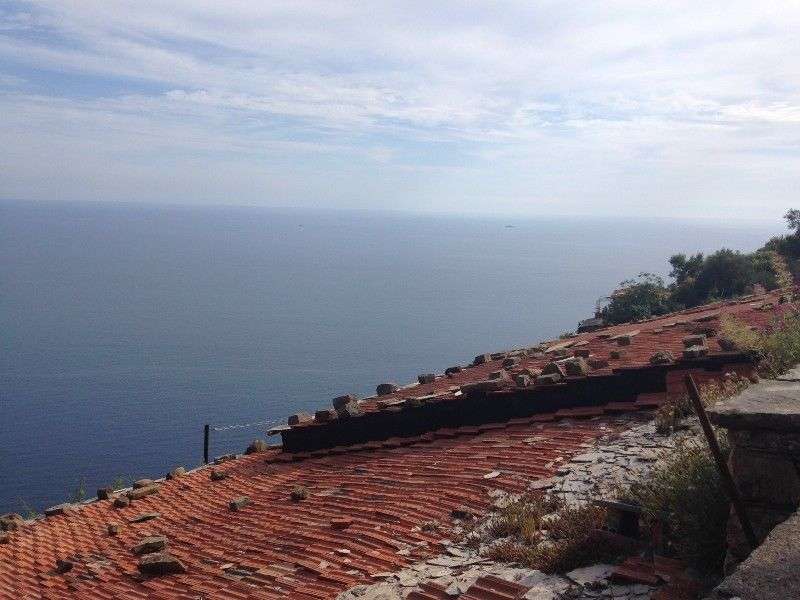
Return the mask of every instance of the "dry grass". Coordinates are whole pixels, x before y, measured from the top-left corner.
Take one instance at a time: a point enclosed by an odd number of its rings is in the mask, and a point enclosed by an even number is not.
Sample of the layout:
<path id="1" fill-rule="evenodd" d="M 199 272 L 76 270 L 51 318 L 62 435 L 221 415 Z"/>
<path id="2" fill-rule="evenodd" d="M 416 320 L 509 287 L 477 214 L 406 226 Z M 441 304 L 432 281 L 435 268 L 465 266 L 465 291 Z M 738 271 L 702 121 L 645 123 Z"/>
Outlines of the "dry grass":
<path id="1" fill-rule="evenodd" d="M 569 506 L 558 498 L 539 495 L 526 496 L 502 509 L 488 524 L 483 535 L 490 540 L 498 540 L 483 553 L 493 560 L 516 563 L 548 573 L 563 572 L 591 564 L 613 560 L 619 557 L 619 551 L 598 541 L 596 531 L 603 527 L 605 520 L 605 509 L 591 505 Z"/>
<path id="2" fill-rule="evenodd" d="M 759 372 L 766 377 L 774 377 L 785 372 L 800 362 L 800 316 L 793 313 L 774 323 L 769 333 L 763 333 L 756 331 L 733 317 L 724 317 L 721 323 L 721 328 L 723 335 L 733 341 L 740 350 L 752 353 L 758 361 Z"/>
<path id="3" fill-rule="evenodd" d="M 732 315 L 725 315 L 721 318 L 720 325 L 720 329 L 722 336 L 732 341 L 739 350 L 752 353 L 758 355 L 763 352 L 763 335 Z"/>
<path id="4" fill-rule="evenodd" d="M 788 289 L 794 286 L 794 279 L 784 257 L 777 252 L 773 251 L 768 251 L 770 258 L 770 263 L 775 274 L 777 284 L 780 289 Z"/>
<path id="5" fill-rule="evenodd" d="M 683 419 L 695 414 L 694 407 L 688 395 L 684 394 L 665 403 L 657 410 L 655 419 L 656 431 L 662 434 L 669 434 L 679 428 Z M 736 373 L 728 373 L 722 380 L 701 385 L 699 389 L 702 403 L 707 409 L 720 401 L 738 394 L 744 389 L 750 385 L 750 381 Z"/>
<path id="6" fill-rule="evenodd" d="M 299 502 L 308 498 L 309 494 L 309 490 L 305 486 L 297 485 L 292 488 L 290 493 L 290 497 L 293 502 Z"/>

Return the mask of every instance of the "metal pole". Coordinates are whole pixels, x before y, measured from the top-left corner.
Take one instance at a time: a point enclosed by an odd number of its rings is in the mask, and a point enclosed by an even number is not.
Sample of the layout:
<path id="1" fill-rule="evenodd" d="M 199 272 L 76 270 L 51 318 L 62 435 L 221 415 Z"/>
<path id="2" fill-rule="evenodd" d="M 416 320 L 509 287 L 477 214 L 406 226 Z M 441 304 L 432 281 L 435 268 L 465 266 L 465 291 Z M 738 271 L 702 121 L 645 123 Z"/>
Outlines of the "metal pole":
<path id="1" fill-rule="evenodd" d="M 753 550 L 758 546 L 758 542 L 737 487 L 723 457 L 715 434 L 710 423 L 701 399 L 700 394 L 691 374 L 686 374 L 685 383 L 702 427 L 710 449 L 716 463 L 729 497 L 748 543 Z"/>
<path id="2" fill-rule="evenodd" d="M 204 450 L 203 448 L 204 463 L 208 465 L 209 459 L 209 448 L 210 428 L 210 424 L 205 424 L 204 427 Z"/>

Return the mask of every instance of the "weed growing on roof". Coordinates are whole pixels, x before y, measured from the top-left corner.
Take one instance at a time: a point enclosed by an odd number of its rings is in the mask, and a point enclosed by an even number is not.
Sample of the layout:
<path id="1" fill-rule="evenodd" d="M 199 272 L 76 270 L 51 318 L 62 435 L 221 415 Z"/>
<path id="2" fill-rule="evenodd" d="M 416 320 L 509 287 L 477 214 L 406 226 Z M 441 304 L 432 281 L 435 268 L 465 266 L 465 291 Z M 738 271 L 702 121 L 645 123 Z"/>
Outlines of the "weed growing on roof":
<path id="1" fill-rule="evenodd" d="M 794 279 L 788 266 L 785 258 L 777 252 L 773 250 L 767 251 L 772 268 L 775 273 L 776 280 L 779 288 L 784 289 L 790 289 L 794 284 Z"/>
<path id="2" fill-rule="evenodd" d="M 764 355 L 760 367 L 761 372 L 768 376 L 776 376 L 784 373 L 800 362 L 800 316 L 792 315 L 785 318 L 773 332 L 765 337 L 764 344 Z"/>
<path id="3" fill-rule="evenodd" d="M 494 539 L 512 536 L 516 537 L 527 543 L 537 542 L 540 538 L 539 532 L 543 528 L 543 519 L 547 516 L 553 514 L 562 506 L 561 502 L 554 497 L 540 495 L 527 496 L 509 504 L 500 511 L 487 525 L 487 533 Z"/>
<path id="4" fill-rule="evenodd" d="M 657 432 L 664 435 L 668 435 L 678 428 L 682 420 L 687 416 L 693 413 L 693 409 L 689 396 L 684 394 L 676 398 L 672 398 L 659 407 L 655 416 L 655 427 Z"/>
<path id="5" fill-rule="evenodd" d="M 775 322 L 769 333 L 762 333 L 752 329 L 740 321 L 732 317 L 724 317 L 721 322 L 721 328 L 723 335 L 733 341 L 740 350 L 752 353 L 758 360 L 759 372 L 766 377 L 774 377 L 783 373 L 800 362 L 800 315 L 787 315 L 781 320 Z"/>
<path id="6" fill-rule="evenodd" d="M 86 487 L 86 483 L 85 478 L 81 478 L 76 488 L 72 492 L 69 498 L 70 502 L 75 503 L 83 502 L 87 497 Z"/>
<path id="7" fill-rule="evenodd" d="M 725 552 L 726 527 L 729 511 L 729 503 L 718 471 L 704 440 L 679 441 L 676 447 L 663 455 L 645 478 L 632 484 L 628 489 L 618 492 L 619 500 L 642 506 L 644 522 L 655 527 L 663 513 L 667 515 L 668 528 L 664 535 L 667 549 L 703 574 L 719 574 L 722 568 Z M 726 436 L 718 434 L 723 452 L 727 457 L 728 447 Z"/>
<path id="8" fill-rule="evenodd" d="M 119 476 L 112 482 L 111 487 L 114 491 L 122 489 L 128 487 L 127 481 L 124 477 Z"/>
<path id="9" fill-rule="evenodd" d="M 682 422 L 684 418 L 695 415 L 694 407 L 687 393 L 676 397 L 672 398 L 657 410 L 655 418 L 655 426 L 658 433 L 667 435 L 684 426 Z M 707 409 L 720 401 L 738 394 L 751 384 L 749 380 L 734 372 L 725 374 L 724 379 L 701 385 L 699 389 L 702 403 Z"/>
<path id="10" fill-rule="evenodd" d="M 763 352 L 763 335 L 742 321 L 731 315 L 723 315 L 720 321 L 720 330 L 722 337 L 726 338 L 732 342 L 738 350 L 745 352 L 750 352 L 758 356 Z"/>
<path id="11" fill-rule="evenodd" d="M 26 519 L 34 519 L 40 516 L 40 513 L 30 505 L 23 499 L 19 497 L 19 501 L 22 511 L 22 516 Z"/>
<path id="12" fill-rule="evenodd" d="M 604 526 L 605 510 L 593 505 L 568 505 L 561 499 L 553 496 L 531 495 L 525 496 L 503 508 L 488 522 L 481 536 L 486 541 L 498 540 L 487 546 L 484 555 L 493 560 L 516 563 L 548 573 L 565 572 L 580 567 L 600 562 L 605 562 L 619 558 L 619 550 L 599 541 L 596 532 Z"/>
<path id="13" fill-rule="evenodd" d="M 304 500 L 308 497 L 309 493 L 308 489 L 306 487 L 298 485 L 293 487 L 290 493 L 290 497 L 292 501 L 297 502 Z"/>
<path id="14" fill-rule="evenodd" d="M 422 523 L 421 526 L 421 530 L 425 532 L 435 532 L 440 530 L 440 525 L 438 521 L 434 520 L 430 520 Z"/>

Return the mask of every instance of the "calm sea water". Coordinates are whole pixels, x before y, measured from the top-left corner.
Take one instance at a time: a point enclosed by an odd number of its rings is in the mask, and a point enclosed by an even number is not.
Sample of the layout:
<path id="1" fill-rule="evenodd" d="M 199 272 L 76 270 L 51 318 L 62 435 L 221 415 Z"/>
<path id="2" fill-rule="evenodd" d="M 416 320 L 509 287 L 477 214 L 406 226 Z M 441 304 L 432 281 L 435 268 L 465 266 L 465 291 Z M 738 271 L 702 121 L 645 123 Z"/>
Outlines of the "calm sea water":
<path id="1" fill-rule="evenodd" d="M 749 251 L 780 230 L 781 224 L 708 224 L 661 220 L 463 218 L 382 213 L 285 211 L 248 208 L 163 208 L 159 207 L 6 203 L 0 207 L 0 511 L 45 507 L 66 500 L 83 481 L 88 493 L 116 479 L 156 476 L 177 465 L 194 466 L 202 461 L 202 424 L 222 425 L 284 418 L 293 411 L 327 406 L 331 397 L 348 391 L 367 396 L 380 381 L 411 381 L 419 374 L 466 362 L 479 352 L 532 343 L 574 328 L 578 320 L 591 315 L 595 301 L 624 278 L 644 270 L 665 273 L 667 255 L 676 251 L 708 251 L 723 245 Z M 212 434 L 212 455 L 242 450 L 259 429 L 236 429 Z"/>

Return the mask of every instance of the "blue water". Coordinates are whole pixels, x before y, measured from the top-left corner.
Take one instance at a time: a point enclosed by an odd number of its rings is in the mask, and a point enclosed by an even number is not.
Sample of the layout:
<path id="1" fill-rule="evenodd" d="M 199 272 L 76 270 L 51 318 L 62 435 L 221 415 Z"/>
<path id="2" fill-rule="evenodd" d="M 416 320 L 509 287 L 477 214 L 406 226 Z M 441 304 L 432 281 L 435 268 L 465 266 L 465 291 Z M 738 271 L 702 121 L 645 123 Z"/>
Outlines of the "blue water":
<path id="1" fill-rule="evenodd" d="M 0 202 L 0 511 L 43 507 L 66 500 L 83 480 L 88 493 L 116 479 L 159 475 L 175 465 L 196 466 L 202 459 L 202 424 L 222 425 L 283 418 L 292 411 L 326 406 L 332 396 L 348 392 L 366 395 L 381 381 L 408 382 L 421 372 L 440 371 L 482 352 L 531 343 L 574 328 L 578 320 L 591 315 L 595 301 L 624 278 L 644 270 L 665 273 L 667 255 L 676 251 L 708 251 L 724 245 L 749 251 L 780 230 L 781 224 L 718 224 L 620 219 L 501 219 L 358 212 L 317 212 L 244 208 L 160 208 L 143 206 L 67 205 Z M 240 429 L 212 434 L 212 455 L 242 450 L 259 429 Z"/>

